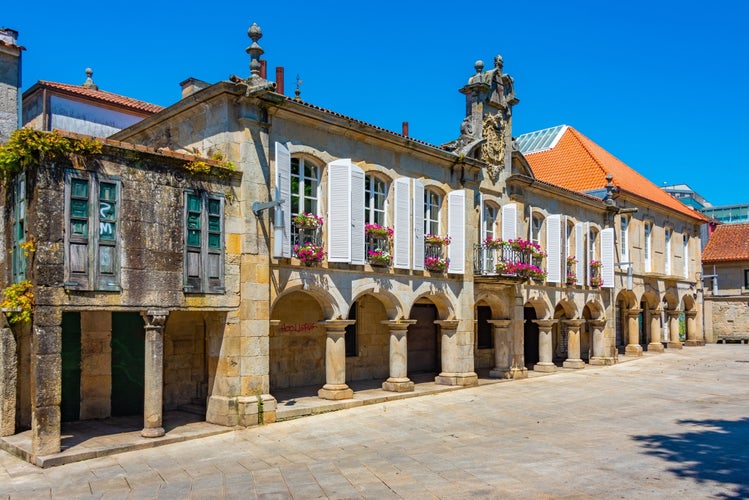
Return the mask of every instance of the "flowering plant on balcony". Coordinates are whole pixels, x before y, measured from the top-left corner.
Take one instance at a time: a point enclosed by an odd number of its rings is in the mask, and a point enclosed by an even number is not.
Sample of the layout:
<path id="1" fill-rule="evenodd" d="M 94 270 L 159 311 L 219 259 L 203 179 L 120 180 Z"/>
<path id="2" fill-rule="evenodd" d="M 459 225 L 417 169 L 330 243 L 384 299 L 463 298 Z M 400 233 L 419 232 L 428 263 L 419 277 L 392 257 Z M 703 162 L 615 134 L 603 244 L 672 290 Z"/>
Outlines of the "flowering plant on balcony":
<path id="1" fill-rule="evenodd" d="M 389 266 L 391 262 L 392 258 L 391 254 L 386 250 L 375 249 L 377 250 L 368 250 L 368 259 L 371 265 L 376 266 Z"/>
<path id="2" fill-rule="evenodd" d="M 394 233 L 393 229 L 385 226 L 379 225 L 381 224 L 365 224 L 365 235 L 369 237 L 380 239 L 391 239 Z"/>
<path id="3" fill-rule="evenodd" d="M 322 217 L 312 213 L 301 213 L 291 218 L 291 220 L 294 225 L 299 228 L 306 229 L 317 229 L 323 225 L 323 219 Z"/>
<path id="4" fill-rule="evenodd" d="M 603 285 L 603 281 L 601 277 L 591 277 L 590 280 L 590 285 L 593 287 L 600 287 Z"/>
<path id="5" fill-rule="evenodd" d="M 589 266 L 593 269 L 599 269 L 602 265 L 601 261 L 597 260 L 592 260 L 589 262 Z"/>
<path id="6" fill-rule="evenodd" d="M 437 246 L 448 245 L 451 243 L 451 237 L 447 235 L 443 236 L 432 234 L 427 234 L 423 237 L 426 244 L 435 245 Z"/>
<path id="7" fill-rule="evenodd" d="M 575 273 L 576 272 L 570 271 L 567 273 L 566 280 L 566 284 L 569 285 L 574 285 L 577 281 L 577 277 Z"/>
<path id="8" fill-rule="evenodd" d="M 431 271 L 438 272 L 443 272 L 447 270 L 449 266 L 449 259 L 436 256 L 427 256 L 424 263 L 426 268 Z"/>
<path id="9" fill-rule="evenodd" d="M 509 240 L 509 243 L 512 248 L 519 251 L 527 251 L 533 253 L 541 253 L 541 249 L 540 245 L 532 241 L 521 238 L 518 238 L 513 240 Z"/>
<path id="10" fill-rule="evenodd" d="M 515 270 L 514 263 L 506 261 L 500 261 L 495 265 L 495 269 L 498 274 L 505 275 L 511 275 L 515 274 Z"/>
<path id="11" fill-rule="evenodd" d="M 302 245 L 294 245 L 294 252 L 297 258 L 304 264 L 308 266 L 321 262 L 327 254 L 323 247 L 324 246 L 309 242 Z"/>
<path id="12" fill-rule="evenodd" d="M 571 266 L 577 263 L 577 261 L 576 257 L 572 256 L 568 256 L 566 259 L 568 266 Z"/>
<path id="13" fill-rule="evenodd" d="M 486 237 L 483 242 L 484 248 L 494 249 L 498 249 L 504 247 L 509 246 L 509 242 L 507 242 L 499 238 Z"/>
<path id="14" fill-rule="evenodd" d="M 547 274 L 544 270 L 537 266 L 527 263 L 519 262 L 514 264 L 514 269 L 516 274 L 520 276 L 527 277 L 537 281 L 546 280 Z"/>

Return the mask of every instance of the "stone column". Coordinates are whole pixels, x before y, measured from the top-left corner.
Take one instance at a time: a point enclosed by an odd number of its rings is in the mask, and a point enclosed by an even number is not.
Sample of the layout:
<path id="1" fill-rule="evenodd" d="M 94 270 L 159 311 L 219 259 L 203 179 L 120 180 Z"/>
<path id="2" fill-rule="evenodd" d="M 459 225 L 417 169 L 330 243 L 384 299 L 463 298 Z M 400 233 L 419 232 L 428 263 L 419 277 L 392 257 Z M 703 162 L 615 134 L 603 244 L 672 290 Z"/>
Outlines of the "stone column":
<path id="1" fill-rule="evenodd" d="M 567 325 L 568 339 L 568 358 L 563 363 L 563 367 L 567 368 L 580 369 L 585 367 L 585 363 L 580 356 L 580 351 L 581 345 L 580 334 L 581 326 L 585 323 L 585 319 L 574 319 L 572 320 L 563 320 L 562 323 Z"/>
<path id="2" fill-rule="evenodd" d="M 462 348 L 466 346 L 461 344 L 461 339 L 465 339 L 465 336 L 460 334 L 457 330 L 459 325 L 459 320 L 437 320 L 433 322 L 440 327 L 441 341 L 441 372 L 435 379 L 435 383 L 445 385 L 455 385 L 466 386 L 475 385 L 479 382 L 476 372 L 465 372 L 461 371 L 461 364 L 460 357 Z"/>
<path id="3" fill-rule="evenodd" d="M 539 326 L 539 362 L 533 366 L 533 370 L 541 372 L 552 372 L 556 371 L 556 366 L 553 362 L 553 353 L 552 330 L 553 325 L 559 322 L 558 320 L 546 319 L 532 321 Z"/>
<path id="4" fill-rule="evenodd" d="M 513 312 L 511 316 L 512 322 L 510 328 L 511 346 L 512 366 L 510 370 L 510 379 L 522 379 L 528 377 L 528 371 L 525 365 L 524 350 L 524 298 L 521 284 L 515 286 L 515 292 Z"/>
<path id="5" fill-rule="evenodd" d="M 0 314 L 0 350 L 0 437 L 9 436 L 15 434 L 16 404 L 17 372 L 17 349 L 15 337 L 8 323 L 4 313 Z"/>
<path id="6" fill-rule="evenodd" d="M 31 328 L 31 359 L 30 363 L 31 379 L 31 420 L 32 458 L 61 452 L 61 409 L 62 379 L 61 381 L 62 361 L 61 351 L 62 343 L 62 310 L 57 307 L 37 306 L 34 312 L 34 319 Z"/>
<path id="7" fill-rule="evenodd" d="M 318 392 L 318 397 L 329 400 L 336 400 L 349 399 L 353 398 L 353 392 L 345 382 L 346 377 L 345 373 L 346 363 L 345 338 L 345 328 L 349 325 L 354 324 L 356 320 L 329 320 L 319 322 L 326 330 L 327 335 L 326 344 L 326 356 L 325 360 L 326 374 L 326 383 Z"/>
<path id="8" fill-rule="evenodd" d="M 638 316 L 643 311 L 640 309 L 631 309 L 627 311 L 628 329 L 628 343 L 625 348 L 625 355 L 632 356 L 642 356 L 643 350 L 639 342 Z"/>
<path id="9" fill-rule="evenodd" d="M 614 365 L 614 358 L 611 356 L 607 356 L 605 341 L 604 329 L 606 325 L 606 320 L 600 319 L 595 320 L 588 320 L 588 324 L 591 329 L 592 355 L 589 364 L 592 365 Z"/>
<path id="10" fill-rule="evenodd" d="M 144 437 L 151 438 L 163 436 L 165 432 L 163 425 L 163 330 L 169 311 L 164 309 L 154 309 L 142 314 L 145 321 L 144 398 L 144 427 L 140 434 Z"/>
<path id="11" fill-rule="evenodd" d="M 488 323 L 492 325 L 495 356 L 495 366 L 490 372 L 490 377 L 495 378 L 512 378 L 511 367 L 512 369 L 512 360 L 510 330 L 509 329 L 512 321 L 508 319 L 502 319 L 500 320 L 488 320 Z"/>
<path id="12" fill-rule="evenodd" d="M 680 312 L 677 310 L 667 310 L 669 329 L 669 341 L 667 345 L 668 348 L 680 349 L 682 348 L 682 344 L 679 337 L 679 320 L 678 320 Z"/>
<path id="13" fill-rule="evenodd" d="M 409 392 L 414 390 L 414 383 L 407 377 L 407 359 L 408 355 L 407 340 L 407 330 L 409 325 L 415 324 L 418 320 L 400 320 L 398 321 L 382 321 L 382 324 L 387 325 L 390 331 L 389 352 L 389 377 L 382 385 L 383 390 L 395 392 Z"/>
<path id="14" fill-rule="evenodd" d="M 685 311 L 686 319 L 686 323 L 687 337 L 686 346 L 701 346 L 705 345 L 704 339 L 701 337 L 699 328 L 696 321 L 697 311 Z"/>
<path id="15" fill-rule="evenodd" d="M 660 320 L 661 318 L 661 309 L 649 309 L 650 323 L 650 341 L 648 345 L 648 351 L 657 352 L 664 352 L 664 347 L 662 341 L 662 332 Z"/>

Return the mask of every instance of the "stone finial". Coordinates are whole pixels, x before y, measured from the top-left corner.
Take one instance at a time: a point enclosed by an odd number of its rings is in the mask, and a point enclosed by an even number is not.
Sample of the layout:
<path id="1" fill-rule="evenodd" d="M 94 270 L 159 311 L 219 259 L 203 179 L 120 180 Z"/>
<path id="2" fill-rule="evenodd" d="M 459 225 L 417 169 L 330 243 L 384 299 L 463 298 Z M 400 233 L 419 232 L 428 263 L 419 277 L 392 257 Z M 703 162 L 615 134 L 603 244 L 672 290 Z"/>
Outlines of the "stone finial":
<path id="1" fill-rule="evenodd" d="M 498 55 L 495 56 L 494 61 L 494 66 L 499 69 L 503 68 L 503 60 L 502 56 L 498 54 Z"/>
<path id="2" fill-rule="evenodd" d="M 297 74 L 296 78 L 295 99 L 296 100 L 301 100 L 300 96 L 301 92 L 301 86 L 303 82 L 298 74 Z"/>
<path id="3" fill-rule="evenodd" d="M 251 59 L 250 65 L 249 65 L 251 73 L 251 78 L 260 77 L 260 70 L 261 68 L 260 57 L 264 52 L 257 42 L 262 36 L 262 29 L 254 22 L 248 30 L 248 36 L 252 41 L 251 45 L 245 51 L 250 55 Z"/>
<path id="4" fill-rule="evenodd" d="M 605 187 L 606 193 L 603 199 L 605 205 L 610 206 L 615 206 L 614 195 L 617 190 L 616 186 L 613 183 L 613 175 L 609 173 L 606 176 L 607 183 Z"/>
<path id="5" fill-rule="evenodd" d="M 93 70 L 90 68 L 86 68 L 85 72 L 87 76 L 86 80 L 83 84 L 84 87 L 89 88 L 94 90 L 98 90 L 98 86 L 94 83 L 92 76 L 93 76 Z"/>
<path id="6" fill-rule="evenodd" d="M 482 72 L 485 66 L 483 61 L 481 60 L 477 60 L 474 64 L 474 68 L 477 74 Z"/>

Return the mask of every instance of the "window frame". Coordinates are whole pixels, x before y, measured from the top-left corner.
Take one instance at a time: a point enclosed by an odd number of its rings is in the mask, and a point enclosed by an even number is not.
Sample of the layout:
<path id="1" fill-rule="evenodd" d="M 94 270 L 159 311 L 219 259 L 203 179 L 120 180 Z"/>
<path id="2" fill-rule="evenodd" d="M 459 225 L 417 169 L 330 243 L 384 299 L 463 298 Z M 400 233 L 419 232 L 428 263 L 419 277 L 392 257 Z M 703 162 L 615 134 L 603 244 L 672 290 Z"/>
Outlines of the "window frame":
<path id="1" fill-rule="evenodd" d="M 224 195 L 196 189 L 185 189 L 183 198 L 183 293 L 188 294 L 225 294 L 225 199 Z M 199 246 L 191 243 L 191 232 L 199 231 Z M 199 227 L 191 227 L 191 217 L 194 213 L 198 215 Z M 200 211 L 195 210 L 190 203 L 191 198 L 198 199 Z M 199 255 L 199 262 L 195 265 L 192 255 Z M 218 247 L 213 243 L 218 241 Z M 215 273 L 210 271 L 215 267 Z"/>
<path id="2" fill-rule="evenodd" d="M 13 195 L 13 206 L 11 218 L 11 243 L 12 253 L 11 262 L 12 282 L 17 283 L 26 279 L 26 259 L 22 245 L 27 242 L 26 235 L 26 172 L 20 172 L 13 180 L 11 184 Z"/>
<path id="3" fill-rule="evenodd" d="M 644 256 L 643 260 L 644 264 L 644 272 L 652 272 L 652 234 L 653 224 L 649 221 L 645 221 L 643 228 L 644 237 L 643 242 L 643 250 Z"/>
<path id="4" fill-rule="evenodd" d="M 425 188 L 424 191 L 424 235 L 430 234 L 441 235 L 440 231 L 441 229 L 440 219 L 442 200 L 442 195 L 433 189 Z"/>
<path id="5" fill-rule="evenodd" d="M 749 269 L 745 269 L 744 272 L 744 288 L 745 290 L 749 290 Z"/>
<path id="6" fill-rule="evenodd" d="M 321 201 L 320 197 L 321 189 L 321 173 L 322 169 L 313 161 L 309 160 L 303 156 L 292 156 L 290 160 L 289 181 L 289 189 L 290 193 L 289 208 L 290 214 L 292 218 L 300 213 L 312 213 L 316 215 L 321 215 Z M 301 243 L 299 237 L 299 230 L 296 226 L 292 225 L 290 238 L 291 242 L 291 246 Z M 309 196 L 305 191 L 307 183 L 312 183 Z M 307 171 L 307 167 L 314 171 L 314 175 L 306 175 Z M 293 189 L 296 181 L 297 189 Z M 308 208 L 307 200 L 310 204 Z"/>
<path id="7" fill-rule="evenodd" d="M 667 225 L 664 229 L 664 275 L 671 275 L 672 269 L 672 246 L 673 228 Z"/>
<path id="8" fill-rule="evenodd" d="M 364 181 L 365 188 L 364 195 L 365 204 L 364 209 L 364 218 L 365 224 L 378 224 L 382 226 L 387 226 L 387 208 L 388 182 L 379 176 L 371 173 L 366 173 Z M 378 194 L 381 198 L 381 203 L 377 203 L 378 199 Z M 376 189 L 380 186 L 381 190 Z"/>
<path id="9" fill-rule="evenodd" d="M 683 262 L 683 274 L 684 278 L 689 278 L 689 253 L 690 235 L 685 231 L 682 236 L 683 238 L 682 256 Z"/>
<path id="10" fill-rule="evenodd" d="M 629 234 L 630 218 L 623 214 L 620 218 L 619 230 L 620 238 L 620 260 L 622 263 L 629 262 L 630 258 L 629 247 Z M 622 269 L 628 269 L 629 265 L 624 265 Z"/>
<path id="11" fill-rule="evenodd" d="M 531 224 L 530 235 L 531 242 L 542 246 L 542 239 L 544 223 L 546 218 L 543 214 L 536 211 L 534 211 L 531 217 L 530 226 Z"/>
<path id="12" fill-rule="evenodd" d="M 89 172 L 69 169 L 64 172 L 64 242 L 65 250 L 64 287 L 69 290 L 104 291 L 121 291 L 121 272 L 120 255 L 122 247 L 120 237 L 122 194 L 122 184 L 119 177 L 106 175 L 96 172 Z M 74 200 L 85 201 L 86 215 L 74 215 L 71 204 Z M 85 198 L 73 193 L 73 183 L 86 183 L 87 194 Z M 85 236 L 72 230 L 73 220 L 86 221 Z M 102 185 L 114 185 L 115 195 L 102 201 Z M 112 217 L 105 217 L 102 205 L 105 201 L 114 206 Z M 102 238 L 102 230 L 109 224 L 114 224 L 111 238 Z M 85 270 L 76 274 L 73 268 L 75 258 L 79 258 L 79 265 L 85 264 Z M 72 246 L 85 246 L 85 253 L 73 252 Z M 105 270 L 102 264 L 104 255 L 108 255 L 109 269 Z M 103 249 L 108 249 L 104 254 Z"/>

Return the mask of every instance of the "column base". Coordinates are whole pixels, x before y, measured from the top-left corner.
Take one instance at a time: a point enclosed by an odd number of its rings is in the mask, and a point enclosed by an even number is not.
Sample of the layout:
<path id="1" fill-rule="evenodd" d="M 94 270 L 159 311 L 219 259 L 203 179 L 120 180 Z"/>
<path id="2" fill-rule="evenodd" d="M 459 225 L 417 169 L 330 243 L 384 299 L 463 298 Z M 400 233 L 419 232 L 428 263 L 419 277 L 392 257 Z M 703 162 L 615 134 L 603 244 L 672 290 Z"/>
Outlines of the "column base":
<path id="1" fill-rule="evenodd" d="M 414 382 L 406 377 L 401 378 L 397 378 L 391 377 L 386 380 L 382 385 L 382 389 L 387 391 L 394 392 L 410 392 L 414 391 Z"/>
<path id="2" fill-rule="evenodd" d="M 662 342 L 652 342 L 648 344 L 648 352 L 664 352 L 665 349 Z"/>
<path id="3" fill-rule="evenodd" d="M 683 347 L 682 343 L 679 341 L 675 341 L 671 342 L 668 342 L 667 347 L 669 349 L 682 349 Z"/>
<path id="4" fill-rule="evenodd" d="M 535 364 L 533 368 L 534 371 L 541 372 L 554 372 L 558 369 L 554 363 L 546 362 L 540 362 L 536 364 Z"/>
<path id="5" fill-rule="evenodd" d="M 435 383 L 443 385 L 470 386 L 478 385 L 478 377 L 475 372 L 457 373 L 442 372 L 437 376 L 435 378 Z"/>
<path id="6" fill-rule="evenodd" d="M 519 379 L 524 379 L 528 377 L 528 369 L 525 367 L 514 367 L 512 368 L 511 368 L 509 373 L 510 375 L 509 379 L 510 378 L 514 380 Z"/>
<path id="7" fill-rule="evenodd" d="M 325 384 L 318 392 L 318 397 L 322 399 L 331 400 L 353 399 L 353 390 L 346 384 Z"/>
<path id="8" fill-rule="evenodd" d="M 705 344 L 704 340 L 687 340 L 686 342 L 686 346 L 704 346 Z"/>
<path id="9" fill-rule="evenodd" d="M 585 367 L 585 362 L 581 359 L 568 359 L 563 362 L 563 368 L 581 369 Z"/>
<path id="10" fill-rule="evenodd" d="M 490 378 L 505 379 L 512 379 L 512 373 L 511 369 L 492 368 L 489 373 Z"/>
<path id="11" fill-rule="evenodd" d="M 630 356 L 634 356 L 638 357 L 643 355 L 643 350 L 641 345 L 637 344 L 628 344 L 625 348 L 625 355 Z"/>
<path id="12" fill-rule="evenodd" d="M 590 365 L 603 366 L 610 366 L 616 364 L 616 359 L 612 357 L 592 357 L 589 362 Z"/>
<path id="13" fill-rule="evenodd" d="M 147 438 L 152 438 L 161 437 L 165 435 L 165 430 L 161 427 L 156 427 L 152 428 L 144 428 L 141 432 L 141 436 Z"/>

